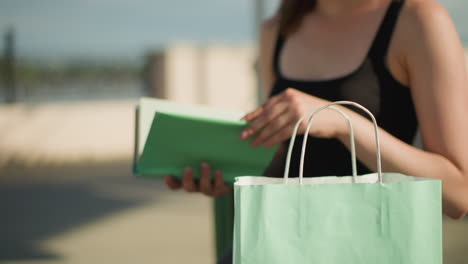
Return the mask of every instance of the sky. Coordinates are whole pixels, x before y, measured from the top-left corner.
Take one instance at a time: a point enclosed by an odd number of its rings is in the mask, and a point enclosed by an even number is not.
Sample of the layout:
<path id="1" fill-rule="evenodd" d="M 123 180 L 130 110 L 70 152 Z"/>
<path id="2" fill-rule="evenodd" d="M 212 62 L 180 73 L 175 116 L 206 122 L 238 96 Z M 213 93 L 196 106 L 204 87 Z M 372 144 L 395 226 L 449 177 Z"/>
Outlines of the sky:
<path id="1" fill-rule="evenodd" d="M 39 0 L 0 0 L 0 33 L 3 34 L 9 27 L 15 27 L 17 55 L 24 57 L 123 57 L 142 56 L 146 52 L 178 41 L 190 41 L 196 43 L 222 42 L 227 43 L 252 43 L 255 37 L 253 0 Z M 450 13 L 464 42 L 468 45 L 468 0 L 440 0 Z M 267 2 L 266 17 L 276 9 L 279 0 L 265 0 Z"/>

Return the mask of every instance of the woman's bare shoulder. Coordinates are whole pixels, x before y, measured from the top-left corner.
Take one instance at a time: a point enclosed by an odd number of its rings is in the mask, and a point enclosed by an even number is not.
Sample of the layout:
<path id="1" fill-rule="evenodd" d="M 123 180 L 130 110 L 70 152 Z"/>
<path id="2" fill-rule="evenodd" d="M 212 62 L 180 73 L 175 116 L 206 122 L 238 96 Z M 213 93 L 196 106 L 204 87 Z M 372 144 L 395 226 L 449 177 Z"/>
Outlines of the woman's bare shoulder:
<path id="1" fill-rule="evenodd" d="M 445 46 L 461 46 L 458 34 L 456 30 L 453 22 L 445 8 L 440 4 L 434 0 L 407 0 L 401 13 L 396 31 L 396 37 L 401 45 L 399 45 L 401 53 L 405 57 L 417 54 L 427 56 L 420 51 L 426 51 L 432 54 L 436 47 Z"/>
<path id="2" fill-rule="evenodd" d="M 401 14 L 401 19 L 408 31 L 413 31 L 412 33 L 416 33 L 414 31 L 418 31 L 421 33 L 425 33 L 429 30 L 439 29 L 444 27 L 448 27 L 452 28 L 453 24 L 451 19 L 448 13 L 445 8 L 441 4 L 434 0 L 407 0 Z"/>
<path id="3" fill-rule="evenodd" d="M 260 40 L 263 42 L 269 43 L 273 42 L 277 35 L 279 30 L 279 20 L 278 16 L 273 16 L 269 18 L 265 20 L 264 20 L 260 27 Z"/>

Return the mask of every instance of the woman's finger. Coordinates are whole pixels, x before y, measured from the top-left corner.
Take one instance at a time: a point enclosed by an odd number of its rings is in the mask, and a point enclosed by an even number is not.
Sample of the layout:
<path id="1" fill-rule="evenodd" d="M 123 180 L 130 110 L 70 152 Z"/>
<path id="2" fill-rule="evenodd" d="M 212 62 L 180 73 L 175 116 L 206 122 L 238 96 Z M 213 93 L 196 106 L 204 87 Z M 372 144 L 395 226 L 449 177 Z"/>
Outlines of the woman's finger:
<path id="1" fill-rule="evenodd" d="M 262 129 L 258 136 L 251 142 L 251 145 L 255 147 L 259 145 L 264 143 L 265 140 L 271 137 L 276 133 L 281 130 L 284 126 L 289 124 L 291 118 L 286 108 L 282 113 L 272 120 L 264 127 Z"/>
<path id="2" fill-rule="evenodd" d="M 279 101 L 283 99 L 282 96 L 283 95 L 277 95 L 272 97 L 262 105 L 253 111 L 245 115 L 242 119 L 243 120 L 245 120 L 249 122 L 256 118 L 266 109 L 277 103 Z"/>
<path id="3" fill-rule="evenodd" d="M 266 126 L 273 120 L 283 113 L 283 112 L 287 110 L 288 105 L 284 102 L 280 101 L 278 103 L 264 110 L 263 113 L 253 120 L 246 129 L 245 128 L 241 134 L 241 139 L 245 139 L 251 136 Z"/>
<path id="4" fill-rule="evenodd" d="M 241 118 L 241 120 L 245 120 L 245 121 L 249 122 L 254 119 L 259 115 L 260 115 L 264 108 L 263 104 L 262 106 L 260 106 L 251 112 L 246 114 L 246 115 Z"/>
<path id="5" fill-rule="evenodd" d="M 188 192 L 196 192 L 198 189 L 193 179 L 193 169 L 191 168 L 185 168 L 183 173 L 182 180 L 182 187 Z"/>
<path id="6" fill-rule="evenodd" d="M 164 179 L 165 184 L 167 185 L 169 189 L 174 190 L 180 189 L 182 185 L 180 181 L 177 180 L 170 176 L 165 176 Z"/>
<path id="7" fill-rule="evenodd" d="M 211 184 L 210 173 L 210 167 L 208 163 L 204 162 L 200 164 L 200 173 L 199 188 L 200 192 L 201 192 L 207 195 L 211 195 L 213 191 L 213 188 Z"/>
<path id="8" fill-rule="evenodd" d="M 230 188 L 224 183 L 223 179 L 222 172 L 218 170 L 216 170 L 214 174 L 214 191 L 212 196 L 214 197 L 218 197 L 223 195 L 230 191 Z"/>

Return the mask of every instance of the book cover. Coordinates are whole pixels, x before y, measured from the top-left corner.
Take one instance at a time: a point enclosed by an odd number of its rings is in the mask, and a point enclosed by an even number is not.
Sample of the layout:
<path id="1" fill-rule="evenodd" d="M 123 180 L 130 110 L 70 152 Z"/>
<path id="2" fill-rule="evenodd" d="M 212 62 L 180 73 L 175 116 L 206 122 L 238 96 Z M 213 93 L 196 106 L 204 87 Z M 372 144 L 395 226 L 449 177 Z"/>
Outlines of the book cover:
<path id="1" fill-rule="evenodd" d="M 248 124 L 240 119 L 244 113 L 203 106 L 180 104 L 158 99 L 142 98 L 137 109 L 134 172 L 136 176 L 145 177 L 158 177 L 169 175 L 179 179 L 185 166 L 194 168 L 194 176 L 196 180 L 199 176 L 198 169 L 201 162 L 208 162 L 213 169 L 222 171 L 225 182 L 230 183 L 234 182 L 235 177 L 245 175 L 261 175 L 272 159 L 277 148 L 250 147 L 248 140 L 239 140 L 240 131 Z"/>

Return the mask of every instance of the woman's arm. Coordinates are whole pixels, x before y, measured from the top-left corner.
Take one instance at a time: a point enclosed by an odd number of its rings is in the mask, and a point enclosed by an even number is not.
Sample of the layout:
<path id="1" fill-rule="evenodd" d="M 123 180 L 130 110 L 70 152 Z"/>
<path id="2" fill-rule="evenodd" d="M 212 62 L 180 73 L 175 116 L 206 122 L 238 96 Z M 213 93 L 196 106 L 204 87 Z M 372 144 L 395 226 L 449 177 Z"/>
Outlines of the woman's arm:
<path id="1" fill-rule="evenodd" d="M 442 179 L 443 207 L 444 213 L 453 218 L 461 218 L 468 212 L 468 81 L 466 65 L 463 50 L 454 27 L 449 17 L 443 8 L 435 2 L 429 1 L 421 1 L 408 7 L 402 14 L 401 21 L 402 35 L 405 40 L 405 65 L 423 142 L 424 151 L 417 149 L 399 140 L 381 129 L 380 136 L 382 143 L 382 164 L 385 171 L 393 171 L 416 176 Z M 369 167 L 375 169 L 375 151 L 374 142 L 367 140 L 371 137 L 372 123 L 354 113 L 357 157 Z M 339 139 L 347 144 L 348 139 L 345 133 L 339 133 Z"/>

